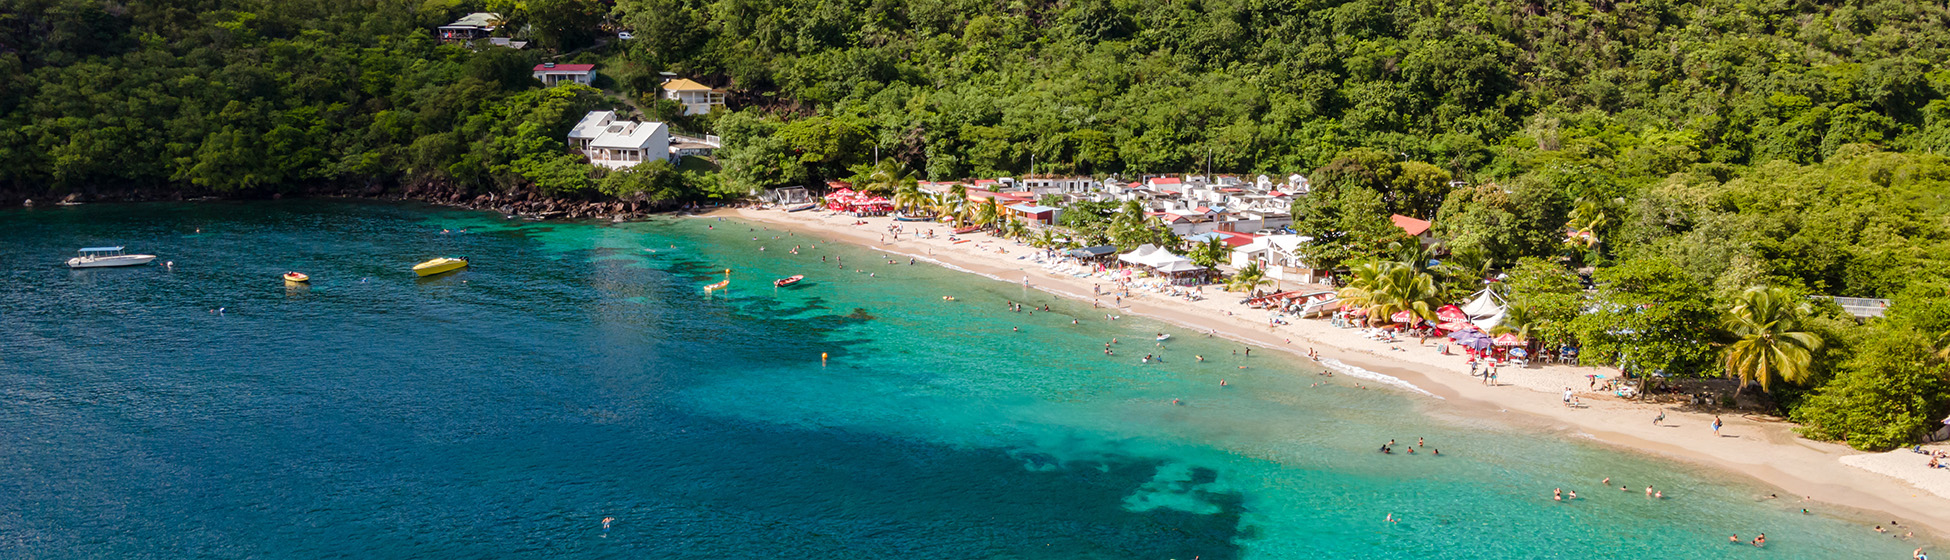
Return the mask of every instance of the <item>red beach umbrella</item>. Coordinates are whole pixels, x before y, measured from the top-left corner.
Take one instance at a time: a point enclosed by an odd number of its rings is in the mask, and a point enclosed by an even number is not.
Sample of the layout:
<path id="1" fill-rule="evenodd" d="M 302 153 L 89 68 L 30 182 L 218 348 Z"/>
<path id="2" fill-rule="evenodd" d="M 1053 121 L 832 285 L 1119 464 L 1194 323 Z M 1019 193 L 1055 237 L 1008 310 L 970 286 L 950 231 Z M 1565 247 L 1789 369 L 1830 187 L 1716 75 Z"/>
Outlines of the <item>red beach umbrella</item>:
<path id="1" fill-rule="evenodd" d="M 1391 320 L 1396 323 L 1412 323 L 1416 318 L 1414 314 L 1406 309 L 1391 316 Z"/>
<path id="2" fill-rule="evenodd" d="M 1523 346 L 1527 342 L 1520 338 L 1513 333 L 1507 333 L 1494 338 L 1494 344 L 1497 346 Z"/>
<path id="3" fill-rule="evenodd" d="M 1448 321 L 1436 326 L 1445 331 L 1456 332 L 1460 331 L 1473 330 L 1478 327 L 1466 321 Z"/>

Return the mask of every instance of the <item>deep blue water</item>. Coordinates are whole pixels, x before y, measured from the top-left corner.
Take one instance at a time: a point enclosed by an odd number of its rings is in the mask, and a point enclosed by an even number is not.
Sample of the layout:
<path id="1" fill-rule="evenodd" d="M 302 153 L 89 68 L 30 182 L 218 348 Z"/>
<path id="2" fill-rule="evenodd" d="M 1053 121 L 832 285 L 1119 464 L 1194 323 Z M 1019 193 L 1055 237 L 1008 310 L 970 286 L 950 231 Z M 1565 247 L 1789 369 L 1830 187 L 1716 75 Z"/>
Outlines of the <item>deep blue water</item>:
<path id="1" fill-rule="evenodd" d="M 683 218 L 624 225 L 511 223 L 494 214 L 365 202 L 289 202 L 105 205 L 0 212 L 0 558 L 508 558 L 1730 558 L 1906 558 L 1911 545 L 1865 531 L 1857 521 L 1754 498 L 1768 491 L 1714 474 L 1448 414 L 1419 396 L 1321 382 L 1314 366 L 1268 352 L 1236 358 L 1237 346 L 1131 317 L 1111 323 L 1090 307 L 953 271 L 732 222 Z M 77 247 L 110 244 L 162 256 L 154 266 L 72 272 L 60 264 Z M 471 256 L 473 268 L 427 280 L 412 276 L 410 265 L 437 256 Z M 1439 457 L 1374 454 L 1380 441 L 1422 437 L 1445 452 Z M 1664 502 L 1596 487 L 1604 477 L 1668 490 Z M 1727 533 L 1768 533 L 1768 550 L 1725 545 Z M 311 287 L 287 288 L 277 278 L 286 269 L 312 274 Z M 701 293 L 729 267 L 734 284 L 728 295 Z M 1011 313 L 1006 300 L 1052 305 L 1053 312 Z M 801 287 L 772 289 L 770 278 L 807 274 Z M 1583 501 L 1551 502 L 1552 487 L 1580 490 Z M 1161 348 L 1149 340 L 1159 331 L 1178 334 Z M 1117 336 L 1119 355 L 1101 353 Z"/>

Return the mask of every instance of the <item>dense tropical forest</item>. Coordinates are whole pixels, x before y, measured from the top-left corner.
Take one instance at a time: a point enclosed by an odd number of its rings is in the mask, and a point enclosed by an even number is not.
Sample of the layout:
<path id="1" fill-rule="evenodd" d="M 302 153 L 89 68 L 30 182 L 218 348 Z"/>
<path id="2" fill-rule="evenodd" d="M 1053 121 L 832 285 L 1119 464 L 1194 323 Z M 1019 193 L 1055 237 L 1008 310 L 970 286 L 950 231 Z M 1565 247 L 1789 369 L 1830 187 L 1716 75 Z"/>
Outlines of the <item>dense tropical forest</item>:
<path id="1" fill-rule="evenodd" d="M 1950 410 L 1950 275 L 1943 272 L 1950 241 L 1950 102 L 1950 8 L 1901 0 L 1808 1 L 1056 0 L 184 0 L 180 1 L 0 0 L 0 190 L 34 197 L 113 188 L 257 195 L 323 186 L 451 185 L 481 193 L 531 187 L 555 195 L 675 201 L 733 198 L 759 188 L 892 173 L 940 179 L 1038 173 L 1141 175 L 1193 171 L 1311 177 L 1314 191 L 1294 204 L 1295 228 L 1314 238 L 1307 256 L 1376 297 L 1406 304 L 1440 302 L 1498 275 L 1513 305 L 1511 325 L 1550 345 L 1581 344 L 1588 360 L 1681 377 L 1735 375 L 1764 387 L 1762 404 L 1789 413 L 1810 435 L 1877 449 L 1912 440 Z M 656 164 L 605 173 L 567 153 L 562 137 L 580 115 L 594 108 L 618 108 L 726 139 L 715 168 Z M 441 44 L 432 28 L 476 10 L 502 13 L 504 33 L 533 43 L 525 50 Z M 686 118 L 657 96 L 662 71 L 730 90 L 733 111 Z M 539 87 L 528 68 L 542 61 L 599 63 L 603 76 L 592 86 Z M 1394 212 L 1433 220 L 1444 244 L 1432 255 L 1408 248 L 1385 218 Z M 1860 323 L 1814 295 L 1892 298 L 1887 317 Z M 1077 216 L 1118 223 L 1111 205 Z"/>

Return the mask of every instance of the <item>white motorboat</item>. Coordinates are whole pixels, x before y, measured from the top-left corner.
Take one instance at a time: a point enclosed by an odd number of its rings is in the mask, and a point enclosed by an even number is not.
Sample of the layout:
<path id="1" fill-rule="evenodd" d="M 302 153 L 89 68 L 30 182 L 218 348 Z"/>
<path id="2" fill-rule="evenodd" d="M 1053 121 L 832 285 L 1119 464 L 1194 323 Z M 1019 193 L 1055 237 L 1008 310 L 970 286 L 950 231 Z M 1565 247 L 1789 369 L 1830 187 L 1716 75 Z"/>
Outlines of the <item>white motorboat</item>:
<path id="1" fill-rule="evenodd" d="M 144 265 L 158 257 L 154 255 L 138 254 L 124 254 L 124 247 L 116 246 L 112 247 L 94 247 L 79 249 L 80 256 L 68 260 L 67 265 L 72 268 L 118 267 Z"/>

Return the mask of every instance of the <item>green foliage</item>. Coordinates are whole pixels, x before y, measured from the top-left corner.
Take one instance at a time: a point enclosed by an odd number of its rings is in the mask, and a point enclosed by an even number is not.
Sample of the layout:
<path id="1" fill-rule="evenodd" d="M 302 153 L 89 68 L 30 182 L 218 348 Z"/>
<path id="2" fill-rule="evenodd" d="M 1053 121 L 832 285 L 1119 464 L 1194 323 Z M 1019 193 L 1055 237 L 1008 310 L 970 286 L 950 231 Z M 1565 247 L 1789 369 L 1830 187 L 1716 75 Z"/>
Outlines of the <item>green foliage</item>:
<path id="1" fill-rule="evenodd" d="M 1935 355 L 1926 336 L 1914 330 L 1898 326 L 1891 328 L 1878 328 L 1853 358 L 1841 365 L 1839 374 L 1794 410 L 1792 419 L 1803 424 L 1801 431 L 1806 435 L 1818 439 L 1844 441 L 1853 447 L 1868 451 L 1881 451 L 1909 444 L 1940 425 L 1936 422 L 1950 406 L 1950 383 L 1945 383 L 1945 376 L 1950 374 L 1941 358 Z"/>
<path id="2" fill-rule="evenodd" d="M 1527 323 L 1529 337 L 1541 340 L 1546 346 L 1556 346 L 1573 343 L 1577 340 L 1574 322 L 1584 309 L 1583 291 L 1576 277 L 1559 266 L 1536 258 L 1524 258 L 1506 273 L 1504 294 L 1507 300 L 1509 317 L 1521 316 Z"/>
<path id="3" fill-rule="evenodd" d="M 1777 377 L 1793 383 L 1802 383 L 1813 377 L 1813 356 L 1822 346 L 1822 340 L 1816 335 L 1801 330 L 1802 319 L 1812 311 L 1812 305 L 1792 292 L 1781 288 L 1756 286 L 1741 293 L 1734 301 L 1723 320 L 1723 328 L 1733 340 L 1725 349 L 1725 368 L 1728 376 L 1739 378 L 1744 386 L 1758 381 L 1765 391 L 1771 388 L 1773 379 Z"/>
<path id="4" fill-rule="evenodd" d="M 1648 374 L 1658 369 L 1675 376 L 1707 374 L 1712 354 L 1710 338 L 1721 318 L 1705 288 L 1669 260 L 1648 257 L 1623 262 L 1616 266 L 1600 270 L 1595 277 L 1599 290 L 1593 302 L 1595 311 L 1575 317 L 1571 326 L 1584 349 L 1581 359 L 1585 362 L 1618 365 L 1637 374 Z"/>
<path id="5" fill-rule="evenodd" d="M 1432 320 L 1437 318 L 1435 312 L 1442 304 L 1432 276 L 1401 262 L 1369 260 L 1352 267 L 1353 279 L 1337 293 L 1346 306 L 1366 310 L 1372 324 L 1383 324 L 1391 321 L 1395 314 L 1406 310 L 1418 318 Z"/>

